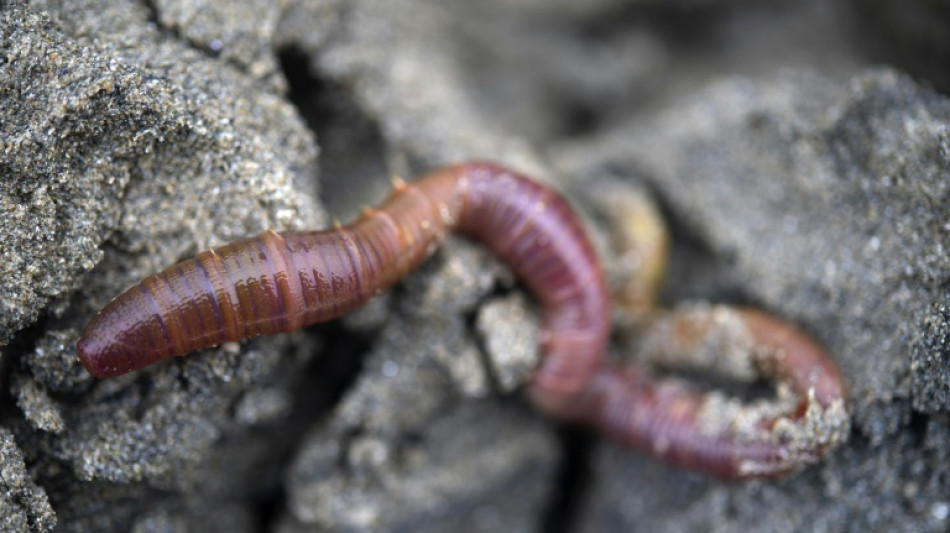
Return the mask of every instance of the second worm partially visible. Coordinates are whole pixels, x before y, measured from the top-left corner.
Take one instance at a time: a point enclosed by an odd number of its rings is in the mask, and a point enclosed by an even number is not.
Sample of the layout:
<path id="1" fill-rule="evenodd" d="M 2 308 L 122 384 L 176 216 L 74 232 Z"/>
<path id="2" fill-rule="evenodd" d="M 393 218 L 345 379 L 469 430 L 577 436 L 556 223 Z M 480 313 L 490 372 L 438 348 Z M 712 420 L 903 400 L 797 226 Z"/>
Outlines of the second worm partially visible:
<path id="1" fill-rule="evenodd" d="M 119 376 L 157 361 L 226 342 L 289 331 L 347 314 L 398 281 L 432 254 L 446 232 L 455 230 L 483 242 L 508 264 L 532 291 L 544 310 L 543 359 L 531 387 L 541 405 L 578 392 L 590 378 L 605 349 L 609 332 L 609 303 L 603 275 L 589 239 L 565 201 L 552 189 L 491 163 L 472 163 L 447 167 L 410 184 L 399 182 L 390 198 L 376 210 L 368 209 L 356 222 L 338 229 L 308 232 L 265 232 L 258 236 L 203 252 L 144 280 L 105 307 L 87 327 L 78 345 L 79 360 L 94 377 Z"/>

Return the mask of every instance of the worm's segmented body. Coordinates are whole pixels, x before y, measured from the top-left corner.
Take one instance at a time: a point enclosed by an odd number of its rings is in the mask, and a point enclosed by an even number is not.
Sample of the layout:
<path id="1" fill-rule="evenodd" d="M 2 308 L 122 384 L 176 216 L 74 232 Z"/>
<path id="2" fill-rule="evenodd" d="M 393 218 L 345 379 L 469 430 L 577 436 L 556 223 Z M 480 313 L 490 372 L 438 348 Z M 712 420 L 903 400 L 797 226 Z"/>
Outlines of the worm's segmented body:
<path id="1" fill-rule="evenodd" d="M 849 426 L 840 371 L 820 346 L 795 328 L 759 311 L 716 306 L 675 311 L 659 319 L 672 327 L 658 335 L 672 335 L 668 343 L 687 351 L 702 352 L 698 346 L 725 333 L 736 336 L 750 350 L 736 350 L 729 357 L 747 358 L 754 374 L 788 386 L 785 406 L 780 402 L 741 403 L 718 392 L 703 393 L 674 380 L 658 380 L 637 366 L 617 367 L 602 365 L 579 397 L 558 414 L 588 422 L 624 444 L 648 451 L 670 462 L 723 477 L 766 477 L 779 475 L 818 461 L 823 455 L 846 439 Z"/>
<path id="2" fill-rule="evenodd" d="M 481 241 L 509 265 L 539 301 L 543 310 L 542 359 L 528 387 L 532 398 L 544 411 L 562 418 L 589 423 L 628 444 L 645 449 L 674 462 L 727 477 L 774 475 L 813 461 L 846 438 L 847 424 L 841 375 L 822 349 L 801 333 L 762 313 L 746 312 L 737 315 L 763 375 L 788 384 L 801 402 L 780 412 L 751 408 L 728 411 L 724 421 L 712 397 L 650 378 L 637 369 L 616 367 L 604 360 L 611 324 L 608 294 L 601 266 L 579 220 L 556 191 L 489 162 L 449 166 L 410 184 L 399 182 L 390 198 L 378 209 L 367 209 L 359 219 L 346 227 L 314 232 L 268 232 L 200 254 L 147 278 L 118 297 L 95 316 L 78 342 L 79 360 L 96 378 L 121 375 L 157 361 L 226 342 L 289 331 L 344 315 L 395 283 L 430 256 L 448 231 L 456 231 Z M 698 353 L 698 345 L 720 334 L 716 323 L 701 315 L 700 321 L 675 325 L 660 344 L 684 344 L 684 354 Z M 754 428 L 736 428 L 736 419 L 752 419 Z"/>
<path id="3" fill-rule="evenodd" d="M 430 256 L 447 231 L 454 230 L 482 241 L 500 256 L 530 288 L 545 310 L 544 359 L 532 384 L 537 397 L 561 397 L 578 391 L 589 379 L 606 346 L 609 329 L 609 304 L 603 276 L 590 241 L 565 201 L 551 189 L 498 166 L 485 162 L 444 168 L 412 184 L 399 183 L 387 202 L 346 227 L 319 232 L 269 232 L 202 253 L 148 278 L 115 299 L 95 317 L 84 332 L 78 348 L 80 360 L 94 377 L 118 376 L 166 358 L 231 341 L 293 330 L 347 314 L 396 282 Z"/>

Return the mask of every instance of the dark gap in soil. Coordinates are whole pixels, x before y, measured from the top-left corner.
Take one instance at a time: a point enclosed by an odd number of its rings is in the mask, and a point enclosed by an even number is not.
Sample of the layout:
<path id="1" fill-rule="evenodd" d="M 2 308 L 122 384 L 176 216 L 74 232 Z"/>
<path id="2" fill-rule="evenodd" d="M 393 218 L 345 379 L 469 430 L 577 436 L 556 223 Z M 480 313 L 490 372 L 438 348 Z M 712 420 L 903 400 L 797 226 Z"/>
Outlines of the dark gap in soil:
<path id="1" fill-rule="evenodd" d="M 603 118 L 600 114 L 600 110 L 586 102 L 582 101 L 565 101 L 563 113 L 564 117 L 563 131 L 558 132 L 558 136 L 571 137 L 582 137 L 597 133 L 600 129 L 603 122 Z"/>
<path id="2" fill-rule="evenodd" d="M 912 76 L 919 83 L 933 87 L 944 94 L 950 93 L 950 72 L 946 67 L 950 59 L 950 35 L 946 31 L 946 22 L 950 16 L 950 5 L 945 2 L 916 2 L 909 7 L 899 3 L 892 3 L 879 0 L 851 0 L 847 3 L 854 12 L 853 31 L 861 51 L 865 53 L 869 63 L 887 64 Z"/>
<path id="3" fill-rule="evenodd" d="M 478 311 L 488 298 L 486 296 L 474 307 L 474 311 L 468 313 L 463 317 L 465 322 L 465 328 L 470 333 L 477 350 L 479 362 L 488 379 L 488 383 L 493 395 L 497 395 L 501 394 L 501 387 L 499 378 L 489 355 L 489 351 L 487 345 L 487 339 L 479 332 L 476 324 L 477 320 Z"/>
<path id="4" fill-rule="evenodd" d="M 250 471 L 263 474 L 257 481 L 251 497 L 259 517 L 258 530 L 263 532 L 272 530 L 287 509 L 287 496 L 284 486 L 284 475 L 297 454 L 299 445 L 305 440 L 305 435 L 327 417 L 359 377 L 362 371 L 365 357 L 373 343 L 375 336 L 352 332 L 344 328 L 340 321 L 333 321 L 317 327 L 325 342 L 321 348 L 321 354 L 303 368 L 294 371 L 298 374 L 291 379 L 289 391 L 293 401 L 289 412 L 281 418 L 279 424 L 253 430 L 267 432 L 269 444 L 266 455 L 259 458 L 261 464 Z"/>
<path id="5" fill-rule="evenodd" d="M 34 350 L 37 342 L 41 335 L 46 329 L 49 317 L 43 312 L 34 323 L 16 332 L 8 344 L 2 347 L 0 358 L 0 389 L 6 393 L 0 395 L 0 422 L 12 418 L 23 419 L 23 414 L 17 406 L 16 401 L 11 393 L 11 374 L 13 365 L 18 364 L 23 355 Z"/>
<path id="6" fill-rule="evenodd" d="M 916 411 L 912 411 L 907 426 L 907 433 L 914 444 L 923 448 L 928 431 L 928 427 L 932 422 L 932 416 Z"/>
<path id="7" fill-rule="evenodd" d="M 313 73 L 309 56 L 299 50 L 290 48 L 282 51 L 279 56 L 281 67 L 290 87 L 288 97 L 316 137 L 320 150 L 319 162 L 320 172 L 320 196 L 329 215 L 345 222 L 356 218 L 362 205 L 376 205 L 386 198 L 391 189 L 388 173 L 385 142 L 376 122 L 364 113 L 347 88 L 333 80 L 321 78 Z"/>
<path id="8" fill-rule="evenodd" d="M 162 30 L 163 28 L 162 24 L 160 23 L 159 10 L 158 6 L 156 4 L 156 0 L 142 0 L 142 4 L 145 8 L 148 13 L 147 18 L 147 22 L 153 24 L 157 29 Z"/>
<path id="9" fill-rule="evenodd" d="M 561 447 L 562 459 L 554 488 L 542 517 L 540 531 L 548 533 L 569 533 L 577 530 L 579 520 L 590 490 L 593 475 L 591 462 L 596 438 L 592 433 L 581 427 L 565 425 L 558 430 L 559 442 Z"/>

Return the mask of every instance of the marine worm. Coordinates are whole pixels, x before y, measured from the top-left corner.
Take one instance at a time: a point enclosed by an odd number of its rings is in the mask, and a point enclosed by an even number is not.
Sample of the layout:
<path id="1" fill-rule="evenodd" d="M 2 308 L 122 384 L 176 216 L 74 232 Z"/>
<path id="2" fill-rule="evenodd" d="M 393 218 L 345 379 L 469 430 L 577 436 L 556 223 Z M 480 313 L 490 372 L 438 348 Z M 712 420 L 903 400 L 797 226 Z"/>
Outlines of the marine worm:
<path id="1" fill-rule="evenodd" d="M 90 374 L 97 377 L 119 376 L 159 361 L 226 342 L 290 331 L 345 315 L 395 283 L 430 256 L 448 231 L 456 231 L 482 242 L 507 263 L 537 299 L 542 309 L 541 360 L 527 388 L 536 406 L 554 416 L 595 425 L 627 443 L 645 448 L 682 464 L 726 476 L 771 475 L 809 461 L 807 452 L 784 461 L 789 448 L 774 430 L 779 418 L 763 422 L 772 432 L 735 437 L 729 428 L 704 425 L 701 396 L 653 381 L 632 367 L 624 368 L 603 361 L 610 332 L 609 297 L 601 265 L 581 223 L 558 192 L 493 163 L 476 162 L 442 168 L 412 183 L 396 182 L 393 194 L 378 209 L 367 209 L 354 223 L 326 231 L 268 232 L 204 252 L 149 277 L 116 298 L 94 317 L 77 343 L 78 358 Z M 838 371 L 817 344 L 774 319 L 753 313 L 745 317 L 757 343 L 775 347 L 769 376 L 789 382 L 799 394 L 824 406 L 841 405 L 843 392 Z M 799 409 L 783 419 L 794 425 L 809 418 Z M 828 450 L 828 445 L 809 448 L 816 455 Z"/>

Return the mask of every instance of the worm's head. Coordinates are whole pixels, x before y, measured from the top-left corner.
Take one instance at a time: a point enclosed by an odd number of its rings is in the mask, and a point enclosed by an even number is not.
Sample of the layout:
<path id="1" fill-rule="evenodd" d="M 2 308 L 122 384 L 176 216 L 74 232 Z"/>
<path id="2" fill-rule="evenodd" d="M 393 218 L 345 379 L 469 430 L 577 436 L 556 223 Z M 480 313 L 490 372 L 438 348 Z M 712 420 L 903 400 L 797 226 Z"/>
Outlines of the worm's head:
<path id="1" fill-rule="evenodd" d="M 136 287 L 121 295 L 99 312 L 87 326 L 77 344 L 77 352 L 80 362 L 89 373 L 98 378 L 115 377 L 138 369 L 171 355 L 172 348 L 160 315 L 153 311 Z"/>
<path id="2" fill-rule="evenodd" d="M 110 339 L 104 336 L 94 320 L 84 332 L 77 345 L 78 358 L 86 370 L 93 376 L 99 378 L 113 377 L 121 375 L 134 369 L 130 363 L 131 358 L 127 347 L 123 346 L 119 339 Z"/>

